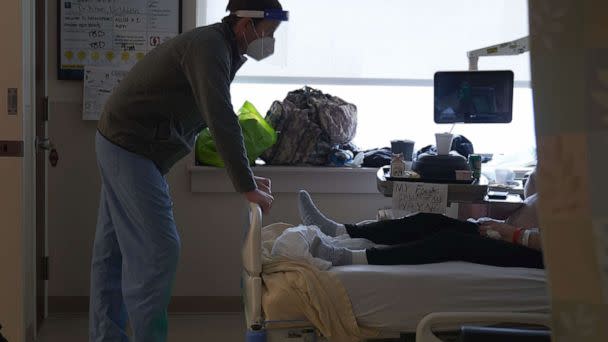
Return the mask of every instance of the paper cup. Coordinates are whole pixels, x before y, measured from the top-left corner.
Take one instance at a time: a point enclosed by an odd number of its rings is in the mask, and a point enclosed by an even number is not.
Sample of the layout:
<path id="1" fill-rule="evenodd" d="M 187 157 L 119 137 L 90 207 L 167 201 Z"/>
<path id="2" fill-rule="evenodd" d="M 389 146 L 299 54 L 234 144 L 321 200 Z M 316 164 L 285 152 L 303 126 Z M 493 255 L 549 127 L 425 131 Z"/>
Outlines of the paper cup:
<path id="1" fill-rule="evenodd" d="M 454 137 L 454 135 L 450 133 L 437 133 L 436 136 L 436 143 L 437 151 L 438 155 L 448 155 L 451 149 L 452 142 Z"/>
<path id="2" fill-rule="evenodd" d="M 515 175 L 513 171 L 508 169 L 496 169 L 495 172 L 496 183 L 501 184 L 508 185 L 508 184 L 513 182 L 515 178 Z"/>

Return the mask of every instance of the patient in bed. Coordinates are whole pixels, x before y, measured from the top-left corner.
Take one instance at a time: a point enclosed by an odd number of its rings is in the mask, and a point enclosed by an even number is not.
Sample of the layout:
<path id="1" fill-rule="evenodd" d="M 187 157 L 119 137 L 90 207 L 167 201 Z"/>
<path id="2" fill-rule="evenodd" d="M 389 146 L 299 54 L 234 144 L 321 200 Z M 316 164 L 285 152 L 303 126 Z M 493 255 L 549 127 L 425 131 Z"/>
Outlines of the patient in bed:
<path id="1" fill-rule="evenodd" d="M 343 224 L 335 222 L 325 216 L 319 211 L 306 191 L 301 191 L 299 195 L 299 207 L 301 218 L 304 224 L 317 226 L 325 234 L 333 237 L 346 234 L 353 238 L 363 238 L 382 246 L 374 247 L 363 250 L 354 250 L 332 246 L 318 237 L 311 244 L 310 253 L 315 257 L 329 261 L 335 266 L 355 264 L 398 265 L 409 265 L 435 263 L 451 261 L 461 261 L 495 266 L 508 267 L 544 268 L 536 212 L 537 195 L 535 188 L 535 176 L 533 172 L 526 185 L 524 206 L 510 216 L 506 221 L 502 221 L 485 218 L 477 220 L 461 221 L 441 215 L 420 213 L 395 220 L 382 221 L 365 224 Z"/>

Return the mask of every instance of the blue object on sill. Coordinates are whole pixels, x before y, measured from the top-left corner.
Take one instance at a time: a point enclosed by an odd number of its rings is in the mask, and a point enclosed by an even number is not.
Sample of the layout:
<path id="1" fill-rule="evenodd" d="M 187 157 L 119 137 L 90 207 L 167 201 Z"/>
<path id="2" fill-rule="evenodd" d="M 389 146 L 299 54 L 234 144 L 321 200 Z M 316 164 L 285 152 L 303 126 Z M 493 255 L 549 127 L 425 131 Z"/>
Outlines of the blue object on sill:
<path id="1" fill-rule="evenodd" d="M 267 336 L 266 331 L 262 330 L 258 331 L 247 331 L 246 336 L 246 342 L 265 342 L 267 341 L 266 334 Z"/>
<path id="2" fill-rule="evenodd" d="M 354 153 L 348 150 L 343 150 L 337 147 L 334 147 L 331 152 L 330 155 L 330 164 L 333 166 L 343 167 L 346 164 L 354 159 Z"/>

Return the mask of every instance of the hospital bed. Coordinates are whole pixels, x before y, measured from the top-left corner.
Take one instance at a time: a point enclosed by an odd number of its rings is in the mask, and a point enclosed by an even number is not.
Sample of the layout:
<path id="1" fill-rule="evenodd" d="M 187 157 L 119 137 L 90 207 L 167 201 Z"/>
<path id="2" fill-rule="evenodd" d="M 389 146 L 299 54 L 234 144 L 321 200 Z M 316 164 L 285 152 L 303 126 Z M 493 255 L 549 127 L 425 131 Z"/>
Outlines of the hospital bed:
<path id="1" fill-rule="evenodd" d="M 417 342 L 441 342 L 433 331 L 456 331 L 461 325 L 472 324 L 490 325 L 501 324 L 549 326 L 549 301 L 547 296 L 544 270 L 516 268 L 502 268 L 466 263 L 454 262 L 428 265 L 402 266 L 386 266 L 354 265 L 331 268 L 328 272 L 334 272 L 347 290 L 358 324 L 379 330 L 382 338 L 398 338 L 403 334 L 414 334 Z M 262 305 L 263 287 L 262 260 L 262 212 L 258 205 L 252 204 L 250 208 L 250 222 L 242 249 L 243 264 L 242 285 L 247 334 L 246 341 L 291 342 L 326 341 L 307 320 L 297 316 L 290 322 L 283 321 L 280 329 L 272 329 L 273 323 L 266 319 Z M 285 327 L 286 323 L 291 323 L 294 327 Z"/>

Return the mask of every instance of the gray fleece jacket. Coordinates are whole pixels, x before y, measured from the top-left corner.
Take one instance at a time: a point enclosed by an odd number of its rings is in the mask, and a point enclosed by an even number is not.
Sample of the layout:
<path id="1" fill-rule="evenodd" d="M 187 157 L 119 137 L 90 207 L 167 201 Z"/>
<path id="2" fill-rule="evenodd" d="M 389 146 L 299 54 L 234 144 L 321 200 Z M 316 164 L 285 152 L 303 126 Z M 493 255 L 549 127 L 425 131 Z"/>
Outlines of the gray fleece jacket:
<path id="1" fill-rule="evenodd" d="M 192 151 L 196 137 L 205 127 L 209 127 L 233 184 L 238 192 L 253 191 L 256 187 L 246 154 L 241 130 L 231 103 L 230 86 L 235 75 L 246 59 L 239 53 L 233 31 L 227 23 L 220 23 L 186 32 L 160 45 L 145 56 L 124 78 L 108 100 L 98 126 L 99 132 L 110 141 L 123 148 L 151 159 L 162 173 L 166 174 L 174 164 Z"/>

